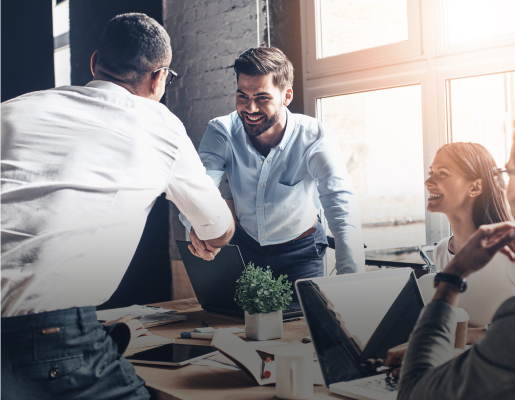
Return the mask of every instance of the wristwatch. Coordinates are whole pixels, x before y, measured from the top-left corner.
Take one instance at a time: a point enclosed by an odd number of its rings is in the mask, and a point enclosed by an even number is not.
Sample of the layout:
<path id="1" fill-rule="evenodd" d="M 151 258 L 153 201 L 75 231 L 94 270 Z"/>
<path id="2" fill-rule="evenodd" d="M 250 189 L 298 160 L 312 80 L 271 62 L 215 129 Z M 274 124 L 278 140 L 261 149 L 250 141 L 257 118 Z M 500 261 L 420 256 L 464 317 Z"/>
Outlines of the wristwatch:
<path id="1" fill-rule="evenodd" d="M 453 274 L 438 272 L 435 277 L 434 281 L 434 285 L 435 289 L 438 286 L 439 282 L 445 282 L 458 286 L 460 292 L 464 292 L 467 288 L 467 284 L 466 279 L 465 279 Z"/>

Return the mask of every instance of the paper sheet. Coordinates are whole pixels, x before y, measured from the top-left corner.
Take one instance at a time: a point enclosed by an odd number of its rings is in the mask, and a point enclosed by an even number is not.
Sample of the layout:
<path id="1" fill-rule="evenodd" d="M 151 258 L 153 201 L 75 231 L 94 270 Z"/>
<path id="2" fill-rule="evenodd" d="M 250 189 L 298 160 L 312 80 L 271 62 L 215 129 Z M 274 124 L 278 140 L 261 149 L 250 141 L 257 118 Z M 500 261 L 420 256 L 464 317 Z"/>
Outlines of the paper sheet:
<path id="1" fill-rule="evenodd" d="M 240 338 L 228 332 L 224 328 L 215 332 L 211 345 L 217 349 L 233 361 L 239 366 L 248 372 L 256 381 L 260 385 L 275 384 L 275 371 L 272 369 L 272 375 L 269 379 L 264 379 L 261 377 L 262 359 L 253 348 L 247 345 L 247 343 Z"/>
<path id="2" fill-rule="evenodd" d="M 137 305 L 133 305 L 128 307 L 105 310 L 97 311 L 96 312 L 97 319 L 103 321 L 111 321 L 116 320 L 126 315 L 130 314 L 135 318 L 148 315 L 157 314 L 165 314 L 174 313 L 175 311 L 158 307 L 154 307 Z"/>
<path id="3" fill-rule="evenodd" d="M 240 368 L 234 365 L 231 365 L 223 363 L 219 361 L 208 358 L 204 359 L 202 359 L 194 362 L 191 364 L 209 366 L 231 370 L 240 370 Z"/>
<path id="4" fill-rule="evenodd" d="M 137 338 L 132 340 L 129 344 L 128 349 L 140 348 L 145 347 L 150 347 L 170 343 L 174 343 L 176 339 L 170 339 L 166 338 L 156 335 L 151 335 L 149 336 L 141 336 Z"/>

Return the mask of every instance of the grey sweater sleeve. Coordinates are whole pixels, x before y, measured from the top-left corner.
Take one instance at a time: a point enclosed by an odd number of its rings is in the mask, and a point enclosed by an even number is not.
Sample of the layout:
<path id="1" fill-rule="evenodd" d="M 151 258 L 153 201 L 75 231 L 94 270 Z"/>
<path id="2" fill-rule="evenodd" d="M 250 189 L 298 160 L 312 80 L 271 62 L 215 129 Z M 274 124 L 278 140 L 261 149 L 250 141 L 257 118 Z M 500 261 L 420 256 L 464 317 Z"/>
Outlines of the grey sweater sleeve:
<path id="1" fill-rule="evenodd" d="M 483 340 L 461 355 L 453 359 L 453 353 L 456 319 L 453 307 L 442 301 L 433 301 L 424 310 L 410 339 L 409 347 L 404 360 L 399 387 L 398 400 L 415 399 L 419 400 L 432 399 L 444 400 L 449 399 L 515 399 L 515 296 L 505 302 L 499 309 L 494 317 L 492 328 Z"/>

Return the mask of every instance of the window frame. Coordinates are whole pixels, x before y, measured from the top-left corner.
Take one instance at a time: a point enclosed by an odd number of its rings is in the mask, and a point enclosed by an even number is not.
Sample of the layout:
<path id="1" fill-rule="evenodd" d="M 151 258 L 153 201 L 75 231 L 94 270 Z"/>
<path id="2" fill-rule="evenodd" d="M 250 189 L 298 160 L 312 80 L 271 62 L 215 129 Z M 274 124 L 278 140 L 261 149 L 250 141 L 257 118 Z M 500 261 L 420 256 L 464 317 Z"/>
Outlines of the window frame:
<path id="1" fill-rule="evenodd" d="M 418 48 L 404 49 L 403 55 L 392 58 L 384 55 L 392 49 L 390 45 L 322 59 L 316 59 L 316 19 L 315 6 L 318 0 L 301 0 L 301 25 L 302 29 L 304 114 L 317 118 L 317 101 L 321 98 L 416 84 L 421 84 L 422 102 L 422 122 L 424 165 L 424 178 L 428 179 L 428 171 L 438 148 L 447 143 L 450 137 L 447 86 L 452 79 L 505 72 L 515 71 L 515 34 L 509 34 L 448 45 L 443 44 L 444 35 L 443 0 L 408 0 L 408 18 L 415 19 L 408 21 L 410 35 L 419 26 Z M 441 239 L 450 235 L 450 226 L 444 214 L 430 213 L 426 211 L 426 245 L 433 245 Z M 346 65 L 340 68 L 335 64 Z"/>

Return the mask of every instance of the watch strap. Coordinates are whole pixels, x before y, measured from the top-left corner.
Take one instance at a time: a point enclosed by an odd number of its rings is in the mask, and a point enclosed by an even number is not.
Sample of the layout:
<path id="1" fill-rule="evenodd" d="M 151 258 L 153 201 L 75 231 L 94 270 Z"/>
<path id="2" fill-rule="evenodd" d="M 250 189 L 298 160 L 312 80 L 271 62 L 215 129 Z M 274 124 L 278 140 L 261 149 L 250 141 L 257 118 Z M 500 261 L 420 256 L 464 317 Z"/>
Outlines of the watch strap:
<path id="1" fill-rule="evenodd" d="M 465 279 L 453 274 L 438 272 L 435 277 L 434 283 L 434 287 L 438 286 L 439 282 L 444 282 L 449 283 L 455 285 L 459 288 L 460 292 L 464 292 L 467 288 L 467 284 Z"/>

